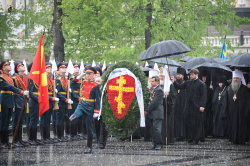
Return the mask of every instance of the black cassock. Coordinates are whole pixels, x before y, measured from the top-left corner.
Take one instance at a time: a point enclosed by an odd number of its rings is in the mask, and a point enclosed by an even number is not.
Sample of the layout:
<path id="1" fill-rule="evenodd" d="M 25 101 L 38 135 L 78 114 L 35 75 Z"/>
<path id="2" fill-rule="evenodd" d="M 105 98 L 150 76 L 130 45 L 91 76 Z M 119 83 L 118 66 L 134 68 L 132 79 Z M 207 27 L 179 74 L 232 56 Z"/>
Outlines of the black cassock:
<path id="1" fill-rule="evenodd" d="M 213 133 L 213 118 L 212 105 L 212 101 L 213 93 L 214 93 L 212 89 L 209 88 L 210 84 L 208 85 L 207 86 L 207 100 L 205 109 L 204 114 L 204 125 L 205 137 L 209 136 L 207 135 L 212 135 Z"/>
<path id="2" fill-rule="evenodd" d="M 229 141 L 234 143 L 237 144 L 243 144 L 248 141 L 247 134 L 247 122 L 249 119 L 249 108 L 250 101 L 249 92 L 248 88 L 244 85 L 241 85 L 238 91 L 236 92 L 232 91 L 232 86 L 230 85 L 226 92 L 223 102 L 222 110 L 221 114 L 221 118 L 225 119 L 226 117 L 228 121 L 229 139 Z M 233 97 L 236 96 L 236 99 Z"/>
<path id="3" fill-rule="evenodd" d="M 224 100 L 227 88 L 230 88 L 224 85 L 222 88 L 218 87 L 215 89 L 212 101 L 212 105 L 213 119 L 213 135 L 216 136 L 222 137 L 228 135 L 227 132 L 227 119 L 221 119 L 220 116 L 222 109 L 223 100 Z"/>
<path id="4" fill-rule="evenodd" d="M 167 144 L 174 143 L 174 112 L 174 108 L 176 104 L 177 93 L 173 85 L 174 84 L 171 84 L 169 94 L 167 97 L 167 110 L 164 108 L 164 115 L 166 115 L 166 112 L 167 112 Z M 164 134 L 166 136 L 166 116 L 165 117 L 163 121 L 162 130 L 162 135 L 164 138 Z M 166 142 L 166 137 L 163 139 L 164 142 Z M 163 99 L 165 100 L 165 98 Z M 164 103 L 165 104 L 166 102 Z"/>
<path id="5" fill-rule="evenodd" d="M 174 82 L 174 86 L 179 89 L 186 89 L 186 93 L 187 101 L 185 110 L 187 117 L 186 115 L 186 119 L 187 131 L 188 139 L 196 141 L 199 141 L 199 139 L 203 138 L 203 132 L 204 134 L 203 127 L 203 119 L 202 121 L 203 112 L 200 112 L 200 107 L 201 107 L 205 108 L 207 95 L 206 85 L 199 79 L 195 79 L 197 80 L 189 80 L 181 84 Z"/>
<path id="6" fill-rule="evenodd" d="M 186 90 L 184 89 L 179 89 L 175 88 L 177 93 L 177 96 L 176 103 L 174 107 L 174 124 L 175 138 L 180 139 L 178 138 L 182 138 L 186 139 L 187 138 L 186 127 L 185 120 L 186 122 L 185 113 L 186 95 Z"/>

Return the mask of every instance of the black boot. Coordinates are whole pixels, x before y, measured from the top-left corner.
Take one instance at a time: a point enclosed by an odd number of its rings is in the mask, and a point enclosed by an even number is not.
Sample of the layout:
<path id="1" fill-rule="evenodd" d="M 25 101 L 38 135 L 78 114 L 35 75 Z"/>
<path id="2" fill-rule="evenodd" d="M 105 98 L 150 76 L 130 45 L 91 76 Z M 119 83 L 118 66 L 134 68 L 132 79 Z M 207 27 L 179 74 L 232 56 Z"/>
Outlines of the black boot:
<path id="1" fill-rule="evenodd" d="M 20 139 L 20 132 L 19 134 L 20 130 L 18 127 L 16 135 L 14 142 L 14 145 L 17 147 L 22 147 L 25 146 L 21 143 L 19 137 Z M 15 130 L 11 130 L 13 131 L 13 138 L 14 136 Z"/>
<path id="2" fill-rule="evenodd" d="M 87 147 L 84 153 L 87 154 L 91 153 L 92 151 L 92 145 L 93 135 L 91 134 L 87 134 Z"/>
<path id="3" fill-rule="evenodd" d="M 57 128 L 55 124 L 53 124 L 53 140 L 55 143 L 59 141 L 58 140 L 57 131 L 56 132 Z"/>
<path id="4" fill-rule="evenodd" d="M 48 127 L 45 127 L 45 134 L 46 140 L 48 144 L 52 144 L 56 142 L 52 141 L 54 140 L 50 138 L 50 126 L 46 126 Z"/>
<path id="5" fill-rule="evenodd" d="M 63 129 L 63 125 L 57 125 L 57 133 L 58 141 L 61 142 L 67 142 L 67 140 L 65 140 L 64 136 L 63 138 L 64 133 Z"/>
<path id="6" fill-rule="evenodd" d="M 82 123 L 82 128 L 83 138 L 86 139 L 87 139 L 87 134 L 86 123 Z"/>
<path id="7" fill-rule="evenodd" d="M 80 140 L 84 140 L 84 136 L 83 138 L 84 134 L 83 136 L 83 130 L 82 121 L 80 120 L 78 120 L 76 126 L 77 129 L 76 130 L 77 134 L 78 132 L 77 136 Z M 86 139 L 86 138 L 85 137 L 85 139 Z"/>
<path id="8" fill-rule="evenodd" d="M 44 129 L 44 127 L 40 126 L 40 129 L 41 141 L 42 142 L 45 144 L 47 143 L 46 140 L 44 132 L 45 132 Z"/>
<path id="9" fill-rule="evenodd" d="M 64 120 L 66 124 L 70 124 L 70 125 L 74 123 L 77 119 L 76 115 L 72 114 L 69 118 L 68 116 L 67 113 L 64 117 Z"/>
<path id="10" fill-rule="evenodd" d="M 70 125 L 69 124 L 65 124 L 65 139 L 67 139 L 70 143 L 72 140 L 70 134 Z"/>
<path id="11" fill-rule="evenodd" d="M 7 143 L 9 147 L 11 147 L 12 139 L 10 144 L 9 139 L 9 131 L 7 129 L 6 133 L 7 137 L 6 135 L 6 143 Z M 13 148 L 15 148 L 16 147 L 14 143 L 12 147 Z M 13 136 L 14 136 L 14 135 L 13 134 Z"/>
<path id="12" fill-rule="evenodd" d="M 63 142 L 69 142 L 69 140 L 65 138 L 65 134 L 64 130 L 65 132 L 65 128 L 64 124 L 62 125 L 61 126 L 61 130 L 62 136 L 61 140 L 62 138 Z"/>
<path id="13" fill-rule="evenodd" d="M 78 138 L 76 132 L 78 131 L 74 128 L 76 128 L 76 126 L 77 125 L 73 124 L 71 125 L 70 126 L 71 138 L 73 141 L 77 141 L 81 140 Z"/>
<path id="14" fill-rule="evenodd" d="M 0 146 L 4 149 L 10 149 L 10 147 L 7 143 L 8 131 L 7 132 L 5 131 L 1 131 L 1 136 L 2 146 Z"/>
<path id="15" fill-rule="evenodd" d="M 29 131 L 29 143 L 31 146 L 35 146 L 39 145 L 34 139 L 35 137 L 34 136 L 35 132 L 34 134 L 35 131 L 34 128 L 30 128 Z"/>
<path id="16" fill-rule="evenodd" d="M 23 141 L 22 138 L 22 133 L 23 135 L 22 130 L 22 128 L 18 128 L 18 135 L 20 143 L 24 146 L 28 146 L 29 145 L 28 142 Z"/>
<path id="17" fill-rule="evenodd" d="M 37 138 L 37 128 L 38 127 L 34 128 L 34 141 L 38 143 L 40 145 L 44 145 L 43 141 L 42 141 L 38 139 Z"/>

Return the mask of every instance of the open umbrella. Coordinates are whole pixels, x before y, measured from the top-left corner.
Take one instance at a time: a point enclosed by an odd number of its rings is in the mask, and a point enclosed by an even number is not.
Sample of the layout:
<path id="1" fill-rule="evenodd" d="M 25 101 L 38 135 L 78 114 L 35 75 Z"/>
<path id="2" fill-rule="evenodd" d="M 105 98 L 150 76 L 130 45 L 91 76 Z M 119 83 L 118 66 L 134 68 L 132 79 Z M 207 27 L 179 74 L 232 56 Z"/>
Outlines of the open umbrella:
<path id="1" fill-rule="evenodd" d="M 204 68 L 215 68 L 227 71 L 232 72 L 232 70 L 231 69 L 227 67 L 217 63 L 212 63 L 206 62 L 204 63 L 203 63 L 199 65 L 194 66 L 192 69 L 203 67 Z"/>
<path id="2" fill-rule="evenodd" d="M 191 59 L 195 57 L 186 56 L 182 58 L 181 57 L 180 61 L 185 62 L 186 62 Z"/>
<path id="3" fill-rule="evenodd" d="M 239 55 L 232 58 L 228 63 L 228 65 L 230 65 L 232 67 L 250 67 L 250 54 L 248 53 L 240 55 Z"/>
<path id="4" fill-rule="evenodd" d="M 179 67 L 172 67 L 168 68 L 168 69 L 171 75 L 172 76 L 176 77 L 177 75 L 177 68 Z"/>
<path id="5" fill-rule="evenodd" d="M 163 58 L 158 58 L 156 59 L 149 60 L 152 62 L 163 64 L 170 66 L 175 66 L 178 67 L 183 65 L 174 60 Z"/>
<path id="6" fill-rule="evenodd" d="M 180 41 L 173 40 L 169 40 L 167 41 L 163 41 L 155 44 L 151 46 L 146 50 L 141 53 L 138 58 L 138 59 L 143 60 L 148 60 L 163 57 L 168 57 L 184 53 L 189 52 L 192 50 Z"/>
<path id="7" fill-rule="evenodd" d="M 196 66 L 206 62 L 213 63 L 217 63 L 216 61 L 208 57 L 195 57 L 191 59 L 186 62 L 183 66 L 183 68 L 186 68 L 184 69 L 189 70 L 195 67 Z"/>

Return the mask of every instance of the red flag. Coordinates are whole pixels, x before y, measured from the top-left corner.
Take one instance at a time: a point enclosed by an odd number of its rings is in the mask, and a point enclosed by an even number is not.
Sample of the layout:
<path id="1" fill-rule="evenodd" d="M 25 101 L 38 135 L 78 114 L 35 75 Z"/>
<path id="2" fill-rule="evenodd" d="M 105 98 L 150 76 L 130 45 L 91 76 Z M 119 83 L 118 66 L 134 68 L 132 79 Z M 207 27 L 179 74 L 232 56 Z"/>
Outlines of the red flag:
<path id="1" fill-rule="evenodd" d="M 43 41 L 44 35 L 42 35 L 41 38 L 39 46 L 33 63 L 32 67 L 30 71 L 29 78 L 31 79 L 38 84 L 39 88 L 39 95 L 38 99 L 39 107 L 39 116 L 40 116 L 49 109 L 49 98 L 48 93 L 47 80 L 45 63 L 44 50 L 43 45 Z"/>

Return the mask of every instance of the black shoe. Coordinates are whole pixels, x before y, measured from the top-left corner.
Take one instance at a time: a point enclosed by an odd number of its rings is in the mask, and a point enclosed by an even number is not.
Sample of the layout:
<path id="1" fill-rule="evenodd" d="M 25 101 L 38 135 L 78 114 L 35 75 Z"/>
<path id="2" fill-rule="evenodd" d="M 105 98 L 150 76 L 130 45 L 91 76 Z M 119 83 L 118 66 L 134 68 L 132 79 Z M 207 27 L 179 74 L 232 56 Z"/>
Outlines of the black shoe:
<path id="1" fill-rule="evenodd" d="M 34 141 L 35 135 L 34 137 L 35 132 L 34 134 L 35 130 L 32 128 L 30 128 L 29 131 L 29 145 L 34 146 L 38 146 L 39 144 L 38 143 Z"/>
<path id="2" fill-rule="evenodd" d="M 156 147 L 156 145 L 154 145 L 147 150 L 154 150 Z"/>
<path id="3" fill-rule="evenodd" d="M 100 149 L 105 149 L 105 145 L 101 144 L 99 144 L 98 147 Z"/>
<path id="4" fill-rule="evenodd" d="M 162 145 L 156 145 L 155 150 L 162 150 L 160 149 L 164 146 Z"/>
<path id="5" fill-rule="evenodd" d="M 189 138 L 188 143 L 192 143 L 194 141 L 190 139 Z"/>
<path id="6" fill-rule="evenodd" d="M 192 145 L 198 145 L 198 141 L 192 141 L 194 142 L 190 143 Z"/>
<path id="7" fill-rule="evenodd" d="M 88 134 L 87 137 L 87 149 L 83 152 L 86 154 L 88 154 L 92 152 L 92 145 L 93 135 L 92 134 Z"/>
<path id="8" fill-rule="evenodd" d="M 28 146 L 30 144 L 27 142 L 22 140 L 22 128 L 18 128 L 18 135 L 20 143 L 24 146 Z"/>

